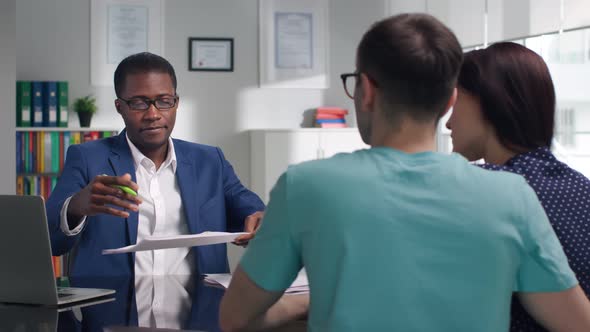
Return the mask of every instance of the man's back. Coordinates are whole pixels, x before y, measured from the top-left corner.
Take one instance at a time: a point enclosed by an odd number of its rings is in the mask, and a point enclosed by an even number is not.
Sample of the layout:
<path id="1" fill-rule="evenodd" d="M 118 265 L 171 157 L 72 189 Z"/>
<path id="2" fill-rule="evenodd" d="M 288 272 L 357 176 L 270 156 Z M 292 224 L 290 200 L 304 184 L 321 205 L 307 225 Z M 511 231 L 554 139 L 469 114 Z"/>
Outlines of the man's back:
<path id="1" fill-rule="evenodd" d="M 407 154 L 388 148 L 374 148 L 293 167 L 281 179 L 274 190 L 265 220 L 275 222 L 274 214 L 281 210 L 288 210 L 285 232 L 289 233 L 291 244 L 300 255 L 277 257 L 286 260 L 301 260 L 308 273 L 311 289 L 310 328 L 319 331 L 363 330 L 462 331 L 500 331 L 508 328 L 510 300 L 513 289 L 525 290 L 532 285 L 560 286 L 543 280 L 545 271 L 537 274 L 546 265 L 529 263 L 535 233 L 553 233 L 535 197 L 520 177 L 505 173 L 486 171 L 473 166 L 457 155 L 448 156 L 430 152 L 415 154 Z M 276 279 L 258 283 L 264 288 L 281 287 Z M 241 266 L 252 276 L 252 261 L 246 256 Z M 575 281 L 564 268 L 564 283 L 573 286 Z M 561 266 L 553 265 L 552 275 L 558 274 Z M 532 228 L 525 216 L 540 224 Z M 559 255 L 548 252 L 549 261 Z M 259 233 L 260 238 L 278 234 Z M 555 240 L 549 245 L 559 247 Z M 529 208 L 536 203 L 539 209 Z"/>

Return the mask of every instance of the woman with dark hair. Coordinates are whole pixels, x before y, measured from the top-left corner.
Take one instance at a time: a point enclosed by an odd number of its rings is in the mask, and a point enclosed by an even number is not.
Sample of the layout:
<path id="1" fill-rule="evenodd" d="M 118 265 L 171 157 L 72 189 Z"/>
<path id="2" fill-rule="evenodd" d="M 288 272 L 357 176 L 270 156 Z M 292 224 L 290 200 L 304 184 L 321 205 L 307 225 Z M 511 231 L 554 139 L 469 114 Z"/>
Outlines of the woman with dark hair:
<path id="1" fill-rule="evenodd" d="M 466 53 L 458 81 L 458 97 L 451 116 L 446 125 L 452 132 L 453 150 L 472 161 L 483 159 L 486 163 L 480 166 L 487 169 L 513 172 L 522 175 L 535 191 L 564 249 L 570 264 L 586 294 L 590 294 L 590 180 L 556 159 L 550 150 L 553 135 L 555 108 L 555 95 L 553 83 L 548 69 L 542 58 L 534 52 L 519 44 L 505 42 L 495 44 L 485 49 Z M 512 308 L 511 331 L 545 331 L 524 310 L 515 296 Z"/>

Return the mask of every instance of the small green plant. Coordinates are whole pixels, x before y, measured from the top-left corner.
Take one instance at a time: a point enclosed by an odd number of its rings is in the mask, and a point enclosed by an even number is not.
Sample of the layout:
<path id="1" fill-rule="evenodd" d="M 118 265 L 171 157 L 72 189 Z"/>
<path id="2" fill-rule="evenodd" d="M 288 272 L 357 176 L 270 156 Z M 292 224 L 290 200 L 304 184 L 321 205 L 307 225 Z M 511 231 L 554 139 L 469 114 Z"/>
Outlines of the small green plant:
<path id="1" fill-rule="evenodd" d="M 73 110 L 78 113 L 86 112 L 89 113 L 94 114 L 97 110 L 96 99 L 91 95 L 86 95 L 88 96 L 81 97 L 74 100 L 73 106 Z"/>

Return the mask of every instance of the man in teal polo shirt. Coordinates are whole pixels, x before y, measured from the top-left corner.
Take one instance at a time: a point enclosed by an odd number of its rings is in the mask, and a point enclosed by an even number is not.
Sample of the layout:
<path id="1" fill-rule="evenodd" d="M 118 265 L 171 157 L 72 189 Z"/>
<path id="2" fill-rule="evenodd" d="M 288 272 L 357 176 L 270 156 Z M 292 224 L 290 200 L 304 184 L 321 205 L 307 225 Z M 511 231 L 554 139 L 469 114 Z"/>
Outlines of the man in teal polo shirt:
<path id="1" fill-rule="evenodd" d="M 512 291 L 517 292 L 532 315 L 550 330 L 590 331 L 590 306 L 569 266 L 559 243 L 533 190 L 517 175 L 488 171 L 471 165 L 461 156 L 435 153 L 435 135 L 438 121 L 454 104 L 456 97 L 456 79 L 462 60 L 462 49 L 453 33 L 433 17 L 421 14 L 405 14 L 379 21 L 365 34 L 357 50 L 357 69 L 352 73 L 342 75 L 347 94 L 354 99 L 359 130 L 363 138 L 372 148 L 292 167 L 281 176 L 273 190 L 262 226 L 240 263 L 221 305 L 221 326 L 226 330 L 275 326 L 287 320 L 304 316 L 309 308 L 308 328 L 314 331 L 508 331 Z M 282 295 L 302 267 L 306 268 L 310 284 L 310 299 Z"/>

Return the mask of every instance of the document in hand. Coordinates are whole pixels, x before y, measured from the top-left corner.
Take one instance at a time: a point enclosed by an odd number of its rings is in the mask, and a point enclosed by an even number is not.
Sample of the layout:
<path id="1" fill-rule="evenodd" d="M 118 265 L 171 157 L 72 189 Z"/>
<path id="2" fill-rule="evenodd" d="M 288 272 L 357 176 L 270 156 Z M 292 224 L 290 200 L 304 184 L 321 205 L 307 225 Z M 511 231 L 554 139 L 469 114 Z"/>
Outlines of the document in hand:
<path id="1" fill-rule="evenodd" d="M 102 251 L 102 255 L 125 253 L 140 251 L 163 249 L 187 247 L 200 246 L 233 242 L 238 236 L 248 234 L 244 232 L 233 233 L 221 232 L 204 232 L 199 234 L 182 235 L 163 237 L 148 237 L 138 242 L 137 244 L 115 249 L 106 249 Z"/>
<path id="2" fill-rule="evenodd" d="M 309 293 L 309 285 L 306 273 L 301 271 L 293 282 L 291 286 L 284 291 L 287 294 Z M 203 281 L 210 286 L 224 288 L 224 289 L 228 288 L 231 280 L 232 276 L 231 274 L 206 274 Z"/>

